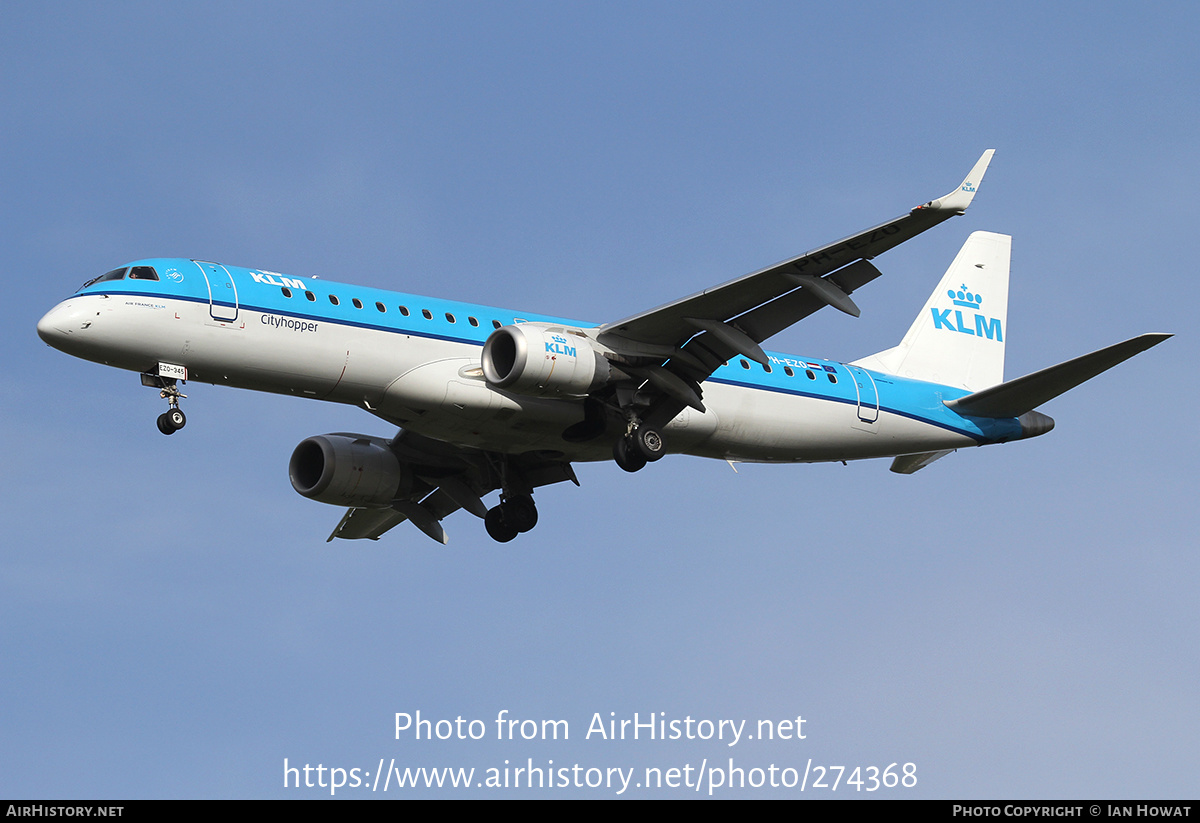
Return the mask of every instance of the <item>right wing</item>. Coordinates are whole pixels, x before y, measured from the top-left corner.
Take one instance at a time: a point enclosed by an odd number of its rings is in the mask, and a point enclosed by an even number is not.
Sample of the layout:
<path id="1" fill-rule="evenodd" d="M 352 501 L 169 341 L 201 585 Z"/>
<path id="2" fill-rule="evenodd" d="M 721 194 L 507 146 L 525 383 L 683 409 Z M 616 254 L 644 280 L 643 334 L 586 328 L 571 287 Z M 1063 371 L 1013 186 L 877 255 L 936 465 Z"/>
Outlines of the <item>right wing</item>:
<path id="1" fill-rule="evenodd" d="M 349 508 L 328 539 L 377 539 L 384 533 L 407 520 L 431 538 L 445 544 L 448 538 L 440 521 L 462 507 L 482 519 L 488 510 L 480 498 L 502 486 L 517 493 L 527 494 L 537 487 L 568 480 L 578 483 L 569 462 L 542 458 L 532 455 L 505 455 L 451 445 L 401 429 L 388 444 L 413 477 L 411 492 L 404 498 L 394 501 L 390 508 Z"/>

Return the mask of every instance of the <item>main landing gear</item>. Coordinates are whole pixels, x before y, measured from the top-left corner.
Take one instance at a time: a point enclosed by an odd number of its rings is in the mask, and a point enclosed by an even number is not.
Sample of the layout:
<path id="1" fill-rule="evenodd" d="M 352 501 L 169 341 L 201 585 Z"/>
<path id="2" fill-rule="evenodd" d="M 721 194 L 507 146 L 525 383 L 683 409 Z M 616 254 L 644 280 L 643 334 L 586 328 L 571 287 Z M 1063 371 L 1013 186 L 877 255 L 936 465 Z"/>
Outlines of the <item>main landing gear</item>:
<path id="1" fill-rule="evenodd" d="M 631 424 L 628 432 L 616 442 L 613 449 L 614 459 L 621 468 L 628 472 L 637 472 L 649 462 L 655 462 L 665 455 L 665 445 L 662 435 L 657 429 L 639 424 Z"/>
<path id="2" fill-rule="evenodd" d="M 485 527 L 489 535 L 498 542 L 509 542 L 519 534 L 530 531 L 538 522 L 538 513 L 532 497 L 528 495 L 514 495 L 501 498 L 500 504 L 488 510 L 485 517 Z"/>

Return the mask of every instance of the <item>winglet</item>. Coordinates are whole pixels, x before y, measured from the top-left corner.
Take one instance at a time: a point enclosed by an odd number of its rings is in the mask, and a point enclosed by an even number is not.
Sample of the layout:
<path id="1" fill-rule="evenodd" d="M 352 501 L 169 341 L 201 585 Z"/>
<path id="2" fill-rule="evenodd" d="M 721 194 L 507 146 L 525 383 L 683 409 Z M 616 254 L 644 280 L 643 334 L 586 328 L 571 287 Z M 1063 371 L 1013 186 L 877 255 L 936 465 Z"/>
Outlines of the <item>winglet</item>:
<path id="1" fill-rule="evenodd" d="M 989 148 L 982 155 L 967 176 L 956 190 L 940 198 L 929 202 L 917 208 L 922 209 L 926 208 L 961 213 L 965 211 L 972 201 L 978 187 L 991 160 L 995 150 Z"/>

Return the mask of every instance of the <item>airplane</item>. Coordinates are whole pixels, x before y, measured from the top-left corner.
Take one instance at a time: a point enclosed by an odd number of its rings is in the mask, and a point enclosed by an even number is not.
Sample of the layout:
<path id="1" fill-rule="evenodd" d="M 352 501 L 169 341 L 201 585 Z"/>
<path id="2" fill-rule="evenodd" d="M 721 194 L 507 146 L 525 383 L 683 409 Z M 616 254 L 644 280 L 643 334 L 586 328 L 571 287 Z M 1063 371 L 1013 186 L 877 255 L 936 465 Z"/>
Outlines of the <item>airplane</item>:
<path id="1" fill-rule="evenodd" d="M 892 457 L 892 472 L 911 474 L 959 448 L 1031 438 L 1052 430 L 1054 421 L 1037 407 L 1172 335 L 1145 334 L 1011 381 L 1003 379 L 1011 237 L 988 232 L 972 232 L 899 345 L 850 363 L 764 351 L 760 343 L 825 306 L 859 317 L 852 293 L 882 274 L 870 260 L 967 209 L 994 153 L 986 150 L 958 188 L 875 227 L 682 299 L 602 325 L 190 259 L 143 259 L 92 279 L 41 318 L 36 329 L 45 343 L 74 356 L 135 372 L 169 404 L 156 425 L 167 436 L 185 427 L 181 387 L 189 380 L 356 405 L 400 429 L 391 439 L 355 433 L 332 433 L 305 438 L 288 462 L 291 484 L 303 496 L 347 509 L 328 539 L 375 539 L 406 520 L 443 545 L 448 539 L 441 520 L 461 508 L 481 518 L 490 537 L 504 543 L 536 526 L 535 488 L 576 478 L 572 462 L 609 460 L 632 473 L 672 452 L 739 462 L 820 462 Z M 498 489 L 499 503 L 488 507 L 482 498 Z"/>

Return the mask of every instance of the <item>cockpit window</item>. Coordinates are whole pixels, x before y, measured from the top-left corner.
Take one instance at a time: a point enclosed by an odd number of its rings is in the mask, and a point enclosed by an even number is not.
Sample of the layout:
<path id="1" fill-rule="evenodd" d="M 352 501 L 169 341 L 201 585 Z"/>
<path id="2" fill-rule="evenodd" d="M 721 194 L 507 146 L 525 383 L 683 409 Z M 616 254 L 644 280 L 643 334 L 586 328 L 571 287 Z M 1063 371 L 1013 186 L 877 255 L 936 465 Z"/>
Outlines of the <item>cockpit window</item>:
<path id="1" fill-rule="evenodd" d="M 102 282 L 122 279 L 125 275 L 127 269 L 123 267 L 108 272 L 100 276 L 87 281 L 82 288 L 86 288 L 97 283 Z"/>
<path id="2" fill-rule="evenodd" d="M 130 269 L 129 276 L 130 279 L 159 281 L 159 277 L 155 269 L 150 266 L 135 266 Z"/>

